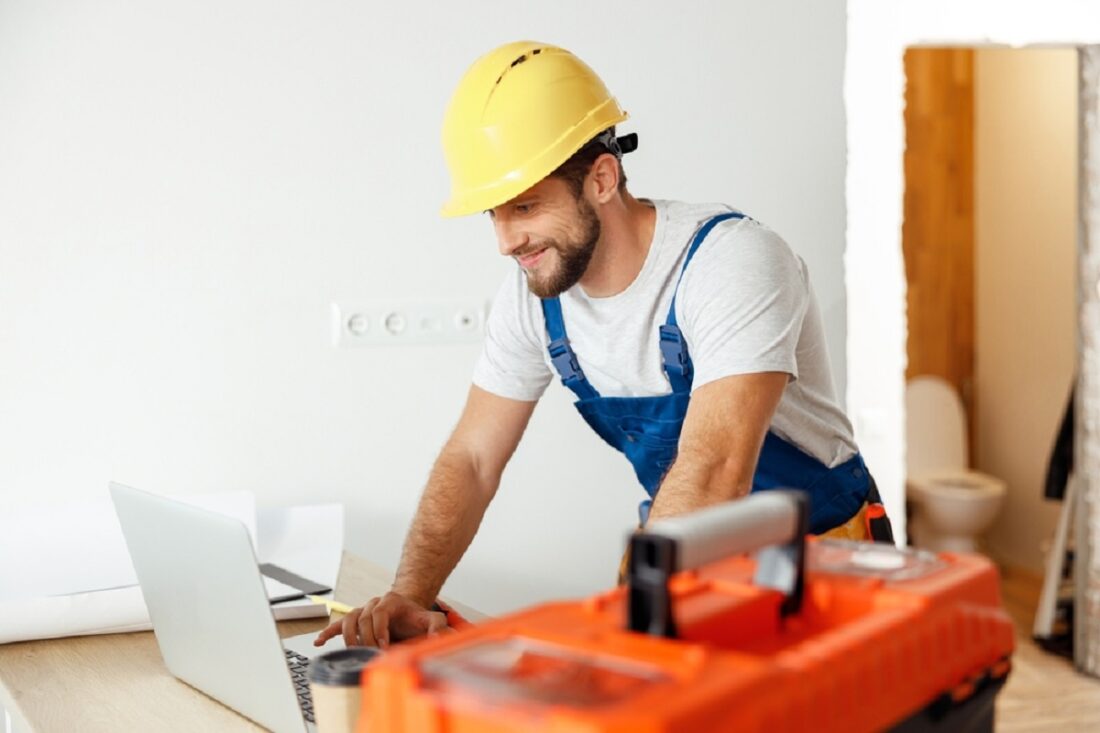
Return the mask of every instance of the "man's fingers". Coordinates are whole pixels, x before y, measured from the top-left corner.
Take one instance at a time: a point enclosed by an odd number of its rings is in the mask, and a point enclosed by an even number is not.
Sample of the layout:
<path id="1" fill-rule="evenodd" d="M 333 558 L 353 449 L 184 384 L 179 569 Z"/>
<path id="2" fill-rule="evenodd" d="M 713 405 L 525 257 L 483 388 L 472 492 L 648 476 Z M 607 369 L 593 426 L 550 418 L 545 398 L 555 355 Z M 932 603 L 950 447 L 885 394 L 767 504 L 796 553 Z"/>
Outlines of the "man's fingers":
<path id="1" fill-rule="evenodd" d="M 357 625 L 359 616 L 363 613 L 364 608 L 356 608 L 342 618 L 341 624 L 344 641 L 346 646 L 353 646 L 358 644 L 358 629 Z"/>
<path id="2" fill-rule="evenodd" d="M 384 649 L 389 646 L 389 621 L 390 617 L 388 605 L 384 604 L 380 604 L 370 616 L 372 631 L 378 647 Z"/>
<path id="3" fill-rule="evenodd" d="M 341 632 L 343 620 L 341 619 L 330 624 L 321 631 L 316 638 L 313 643 L 316 646 L 321 646 L 327 642 L 328 640 Z"/>
<path id="4" fill-rule="evenodd" d="M 452 631 L 448 625 L 446 615 L 438 612 L 429 612 L 429 616 L 427 628 L 427 634 L 432 635 Z"/>
<path id="5" fill-rule="evenodd" d="M 365 613 L 368 616 L 378 602 L 379 598 L 373 598 L 368 603 L 361 607 L 354 609 L 346 615 L 342 621 L 342 627 L 345 644 L 348 646 L 360 645 L 360 632 L 359 621 Z"/>
<path id="6" fill-rule="evenodd" d="M 434 635 L 449 631 L 445 613 L 428 611 L 397 594 L 389 593 L 381 598 L 373 598 L 366 604 L 349 612 L 342 620 L 331 623 L 320 632 L 314 642 L 314 646 L 320 646 L 333 637 L 342 632 L 346 646 L 375 646 L 386 649 L 395 640 L 400 641 L 422 635 Z"/>
<path id="7" fill-rule="evenodd" d="M 377 602 L 373 602 L 369 606 L 364 608 L 364 611 L 358 619 L 358 630 L 360 639 L 359 644 L 363 646 L 373 647 L 378 645 L 374 631 L 374 618 L 375 614 L 384 615 L 380 610 Z"/>

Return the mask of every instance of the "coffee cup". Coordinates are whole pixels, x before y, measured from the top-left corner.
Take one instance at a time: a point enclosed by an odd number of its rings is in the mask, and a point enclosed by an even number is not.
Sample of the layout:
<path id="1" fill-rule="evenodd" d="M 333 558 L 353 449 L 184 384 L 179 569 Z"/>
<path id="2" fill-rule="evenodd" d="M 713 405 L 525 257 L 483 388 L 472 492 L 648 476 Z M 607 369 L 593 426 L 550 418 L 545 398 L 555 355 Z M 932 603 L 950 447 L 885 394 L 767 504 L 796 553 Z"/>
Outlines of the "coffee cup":
<path id="1" fill-rule="evenodd" d="M 327 653 L 310 660 L 308 675 L 315 721 L 319 733 L 355 733 L 361 702 L 361 686 L 360 681 L 362 669 L 379 653 L 377 649 L 365 647 L 351 647 Z"/>

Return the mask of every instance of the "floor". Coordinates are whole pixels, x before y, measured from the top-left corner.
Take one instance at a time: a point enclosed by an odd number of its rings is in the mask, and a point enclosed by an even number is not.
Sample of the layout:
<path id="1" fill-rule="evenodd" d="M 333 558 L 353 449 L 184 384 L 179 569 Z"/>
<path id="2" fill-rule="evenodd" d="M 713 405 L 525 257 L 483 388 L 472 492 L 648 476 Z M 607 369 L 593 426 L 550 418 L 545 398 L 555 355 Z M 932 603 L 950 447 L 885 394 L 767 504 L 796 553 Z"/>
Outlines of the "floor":
<path id="1" fill-rule="evenodd" d="M 1029 574 L 1005 570 L 1002 574 L 1002 586 L 1005 605 L 1017 627 L 1017 649 L 1013 658 L 1013 668 L 1005 687 L 998 699 L 996 713 L 996 729 L 999 733 L 1040 732 L 1100 731 L 1100 679 L 1079 675 L 1069 660 L 1043 652 L 1031 639 L 1031 628 L 1042 579 Z"/>

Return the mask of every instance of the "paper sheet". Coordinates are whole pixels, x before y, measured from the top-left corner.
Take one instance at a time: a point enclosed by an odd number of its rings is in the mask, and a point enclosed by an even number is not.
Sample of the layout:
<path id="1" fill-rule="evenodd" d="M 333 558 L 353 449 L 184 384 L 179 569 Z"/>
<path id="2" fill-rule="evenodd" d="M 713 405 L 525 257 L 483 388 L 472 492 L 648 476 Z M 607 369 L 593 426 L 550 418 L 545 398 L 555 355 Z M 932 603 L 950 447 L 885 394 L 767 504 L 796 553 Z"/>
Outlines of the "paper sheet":
<path id="1" fill-rule="evenodd" d="M 339 567 L 343 544 L 344 513 L 342 504 L 321 504 L 272 509 L 262 508 L 257 512 L 257 555 L 260 561 L 277 564 L 290 571 L 329 586 L 334 586 Z"/>
<path id="2" fill-rule="evenodd" d="M 151 626 L 139 586 L 129 587 L 59 596 L 20 599 L 0 602 L 0 644 L 34 639 L 149 630 Z"/>
<path id="3" fill-rule="evenodd" d="M 108 493 L 94 499 L 10 509 L 0 513 L 0 602 L 73 594 L 137 585 L 137 580 L 113 505 Z M 245 524 L 254 540 L 257 536 L 255 501 L 252 493 L 240 491 L 173 498 L 236 518 Z"/>
<path id="4" fill-rule="evenodd" d="M 335 586 L 342 551 L 344 518 L 342 504 L 327 504 L 274 509 L 259 509 L 257 517 L 257 553 L 260 562 L 273 563 L 305 578 L 330 587 Z M 303 598 L 272 605 L 278 619 L 328 615 L 326 609 Z M 265 576 L 264 582 L 270 598 L 287 587 Z"/>
<path id="5" fill-rule="evenodd" d="M 146 608 L 138 585 L 74 593 L 30 595 L 27 591 L 11 592 L 0 598 L 0 644 L 35 639 L 144 630 L 151 628 Z M 343 507 L 337 504 L 270 509 L 253 512 L 246 525 L 253 527 L 261 562 L 273 562 L 309 579 L 330 585 L 335 584 L 343 539 Z M 71 552 L 89 552 L 95 556 L 92 561 L 76 563 L 96 574 L 86 578 L 66 569 L 45 568 L 43 558 L 35 559 L 36 568 L 45 572 L 52 582 L 36 584 L 35 590 L 85 586 L 93 583 L 116 582 L 127 577 L 120 569 L 116 551 L 96 551 L 74 540 L 66 545 Z M 276 618 L 298 618 L 325 614 L 324 608 L 306 601 L 293 601 L 272 606 Z M 0 585 L 25 576 L 26 568 L 16 567 L 7 552 L 19 546 L 0 538 L 4 574 L 0 574 Z M 249 493 L 221 504 L 239 509 L 254 502 Z M 82 541 L 109 541 L 110 533 L 82 531 Z M 36 537 L 39 531 L 33 526 L 23 526 L 22 536 Z M 75 509 L 68 512 L 65 521 L 72 523 Z M 12 525 L 12 517 L 5 517 L 3 528 Z M 100 529 L 109 524 L 99 515 Z M 58 554 L 49 554 L 51 562 L 58 562 Z M 40 515 L 22 514 L 24 521 Z M 126 553 L 126 566 L 133 572 Z"/>

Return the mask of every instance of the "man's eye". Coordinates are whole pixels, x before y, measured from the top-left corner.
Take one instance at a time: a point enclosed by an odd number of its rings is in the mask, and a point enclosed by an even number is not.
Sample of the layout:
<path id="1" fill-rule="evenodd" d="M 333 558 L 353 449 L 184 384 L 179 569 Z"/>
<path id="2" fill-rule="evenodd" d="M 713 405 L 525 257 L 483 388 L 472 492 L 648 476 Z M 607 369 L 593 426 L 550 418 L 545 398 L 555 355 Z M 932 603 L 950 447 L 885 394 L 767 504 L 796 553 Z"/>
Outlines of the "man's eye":
<path id="1" fill-rule="evenodd" d="M 534 204 L 515 204 L 515 211 L 520 214 L 525 214 L 530 212 L 533 208 Z"/>

